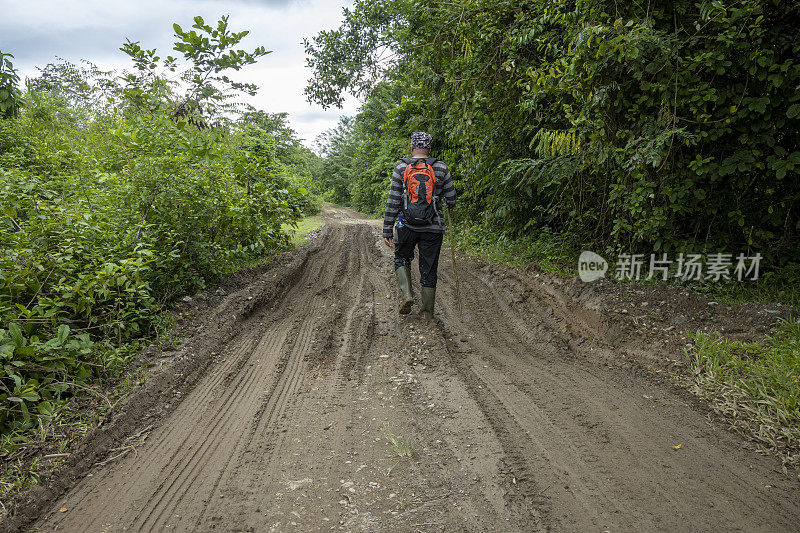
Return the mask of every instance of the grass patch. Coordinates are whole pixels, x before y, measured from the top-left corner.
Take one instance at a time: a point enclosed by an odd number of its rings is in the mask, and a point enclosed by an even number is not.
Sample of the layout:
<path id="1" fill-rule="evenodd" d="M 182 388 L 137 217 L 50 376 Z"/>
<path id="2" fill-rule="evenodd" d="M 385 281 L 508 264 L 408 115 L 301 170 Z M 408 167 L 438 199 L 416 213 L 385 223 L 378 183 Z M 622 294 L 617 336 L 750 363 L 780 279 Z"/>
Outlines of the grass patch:
<path id="1" fill-rule="evenodd" d="M 744 342 L 724 339 L 716 333 L 699 332 L 693 335 L 694 344 L 686 353 L 695 393 L 709 400 L 714 410 L 728 418 L 739 432 L 758 442 L 760 446 L 781 455 L 786 463 L 795 465 L 800 463 L 800 322 L 781 320 L 776 333 L 761 343 Z"/>
<path id="2" fill-rule="evenodd" d="M 289 235 L 292 246 L 297 247 L 303 244 L 306 240 L 307 235 L 313 230 L 323 225 L 323 221 L 320 215 L 314 215 L 299 220 L 296 227 L 288 224 L 282 224 L 282 230 Z"/>
<path id="3" fill-rule="evenodd" d="M 643 265 L 642 276 L 639 280 L 617 280 L 618 283 L 636 287 L 663 285 L 689 290 L 702 295 L 710 300 L 729 305 L 751 303 L 774 304 L 781 304 L 796 308 L 800 306 L 800 270 L 797 265 L 790 265 L 779 270 L 767 272 L 764 277 L 757 280 L 731 281 L 726 280 L 714 281 L 709 280 L 697 281 L 684 281 L 674 277 L 674 271 L 670 271 L 670 278 L 664 282 L 660 277 L 646 280 L 648 265 Z M 614 266 L 612 263 L 606 275 L 606 279 L 614 277 Z M 574 272 L 567 275 L 578 275 Z"/>
<path id="4" fill-rule="evenodd" d="M 382 429 L 386 439 L 392 448 L 393 452 L 399 457 L 403 458 L 405 457 L 409 458 L 413 457 L 415 450 L 409 440 L 403 437 L 395 435 L 388 426 Z"/>
<path id="5" fill-rule="evenodd" d="M 711 300 L 726 304 L 762 303 L 771 304 L 780 304 L 796 307 L 800 306 L 800 264 L 790 264 L 775 270 L 762 273 L 758 280 L 724 280 L 716 281 L 706 280 L 698 281 L 694 280 L 684 281 L 675 277 L 676 267 L 670 270 L 670 276 L 666 282 L 657 277 L 650 280 L 645 279 L 647 275 L 648 263 L 642 266 L 642 277 L 638 280 L 619 280 L 617 282 L 637 286 L 667 285 L 691 290 L 702 295 Z M 615 265 L 611 264 L 606 277 L 613 277 Z"/>
<path id="6" fill-rule="evenodd" d="M 506 264 L 513 267 L 518 267 L 533 263 L 537 264 L 542 270 L 570 276 L 576 275 L 577 258 L 580 252 L 565 236 L 552 233 L 548 228 L 533 230 L 530 235 L 512 238 L 502 236 L 483 225 L 468 226 L 461 224 L 455 228 L 457 247 L 471 254 L 495 262 Z"/>

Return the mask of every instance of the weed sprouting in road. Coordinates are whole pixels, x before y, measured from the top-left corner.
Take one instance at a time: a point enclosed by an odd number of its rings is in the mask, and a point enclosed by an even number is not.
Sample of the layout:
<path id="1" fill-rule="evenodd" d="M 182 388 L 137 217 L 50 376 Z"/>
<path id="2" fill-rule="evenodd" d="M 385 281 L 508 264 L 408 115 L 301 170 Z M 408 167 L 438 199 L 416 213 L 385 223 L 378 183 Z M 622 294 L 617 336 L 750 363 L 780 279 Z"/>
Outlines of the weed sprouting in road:
<path id="1" fill-rule="evenodd" d="M 401 458 L 411 458 L 414 456 L 415 450 L 412 444 L 407 438 L 394 434 L 388 424 L 382 429 L 382 430 L 387 441 L 390 445 L 394 454 Z"/>

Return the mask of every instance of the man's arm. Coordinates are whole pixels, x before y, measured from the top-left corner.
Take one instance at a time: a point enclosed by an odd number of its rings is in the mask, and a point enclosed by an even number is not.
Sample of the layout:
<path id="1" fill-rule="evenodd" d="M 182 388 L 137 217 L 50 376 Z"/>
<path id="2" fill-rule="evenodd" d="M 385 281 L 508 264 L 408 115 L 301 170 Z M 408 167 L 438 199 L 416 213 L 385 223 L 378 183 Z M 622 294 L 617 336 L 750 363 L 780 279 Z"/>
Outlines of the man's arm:
<path id="1" fill-rule="evenodd" d="M 383 235 L 385 239 L 393 239 L 394 234 L 393 230 L 394 224 L 400 209 L 402 203 L 403 185 L 403 175 L 400 167 L 403 166 L 399 163 L 394 168 L 392 175 L 392 180 L 384 216 L 383 231 Z"/>
<path id="2" fill-rule="evenodd" d="M 442 191 L 441 195 L 444 199 L 445 203 L 448 208 L 451 208 L 455 206 L 457 196 L 456 192 L 449 168 L 447 168 L 444 176 L 442 180 Z"/>

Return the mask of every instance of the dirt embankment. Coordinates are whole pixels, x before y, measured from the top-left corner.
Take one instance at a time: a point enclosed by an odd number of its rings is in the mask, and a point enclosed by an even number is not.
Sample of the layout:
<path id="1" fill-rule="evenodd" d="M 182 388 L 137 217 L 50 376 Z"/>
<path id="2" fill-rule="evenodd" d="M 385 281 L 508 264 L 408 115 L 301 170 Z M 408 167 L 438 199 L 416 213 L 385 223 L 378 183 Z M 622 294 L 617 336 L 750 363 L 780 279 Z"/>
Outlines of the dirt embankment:
<path id="1" fill-rule="evenodd" d="M 701 318 L 688 303 L 674 325 L 679 296 L 654 292 L 624 297 L 616 288 L 584 286 L 531 270 L 511 270 L 464 260 L 460 264 L 462 309 L 455 308 L 451 265 L 443 253 L 435 323 L 423 323 L 414 315 L 397 318 L 390 258 L 380 243 L 378 224 L 341 209 L 326 209 L 326 227 L 310 245 L 234 278 L 220 294 L 212 292 L 184 304 L 184 327 L 195 331 L 176 352 L 162 355 L 165 363 L 107 424 L 92 435 L 64 468 L 32 493 L 9 529 L 76 531 L 716 531 L 796 531 L 800 520 L 800 482 L 782 473 L 778 459 L 756 455 L 742 439 L 715 422 L 697 402 L 631 360 L 656 368 L 679 356 L 684 334 Z M 701 321 L 741 329 L 740 316 L 760 316 L 740 307 L 708 306 L 714 308 Z"/>

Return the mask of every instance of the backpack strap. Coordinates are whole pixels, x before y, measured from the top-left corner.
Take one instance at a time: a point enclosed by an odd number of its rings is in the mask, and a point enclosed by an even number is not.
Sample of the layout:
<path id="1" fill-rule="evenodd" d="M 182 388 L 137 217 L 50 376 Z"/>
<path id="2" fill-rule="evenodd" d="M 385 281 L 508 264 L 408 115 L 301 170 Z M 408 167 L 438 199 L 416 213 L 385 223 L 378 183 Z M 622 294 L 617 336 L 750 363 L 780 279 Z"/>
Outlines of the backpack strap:
<path id="1" fill-rule="evenodd" d="M 407 174 L 408 166 L 412 164 L 413 159 L 409 158 L 401 158 L 401 161 L 407 166 L 404 170 L 403 183 L 403 191 L 402 195 L 403 201 L 403 208 L 404 210 L 408 209 L 408 201 L 407 178 Z"/>

